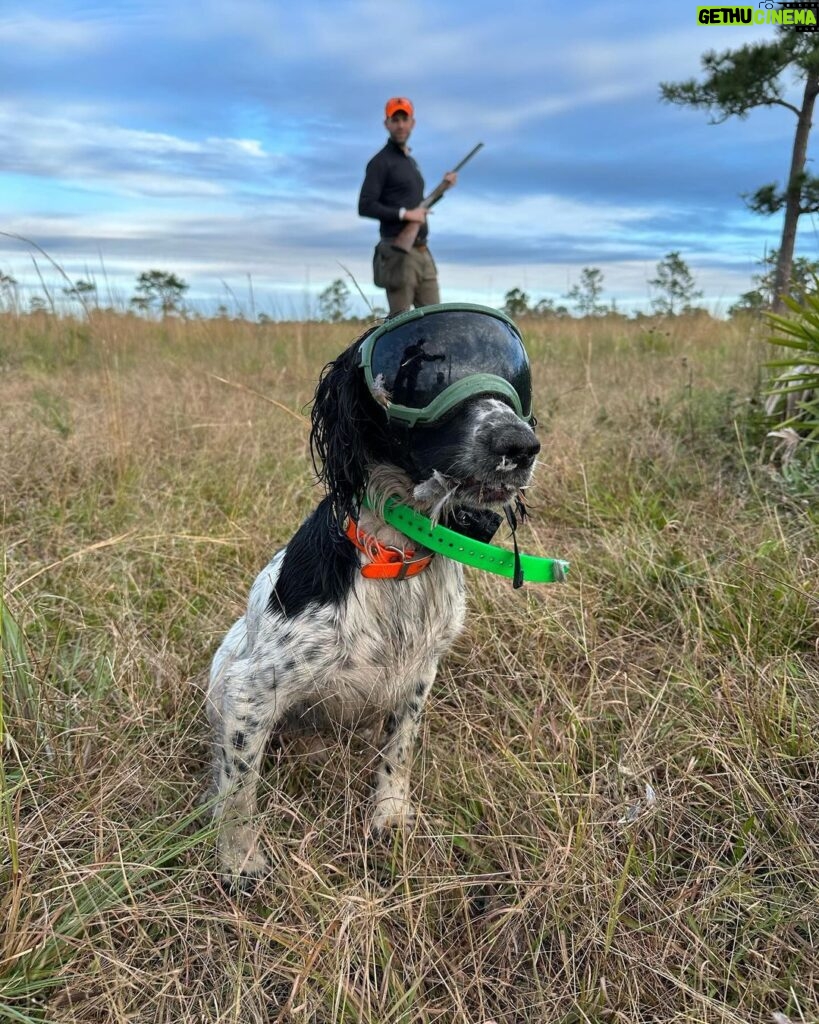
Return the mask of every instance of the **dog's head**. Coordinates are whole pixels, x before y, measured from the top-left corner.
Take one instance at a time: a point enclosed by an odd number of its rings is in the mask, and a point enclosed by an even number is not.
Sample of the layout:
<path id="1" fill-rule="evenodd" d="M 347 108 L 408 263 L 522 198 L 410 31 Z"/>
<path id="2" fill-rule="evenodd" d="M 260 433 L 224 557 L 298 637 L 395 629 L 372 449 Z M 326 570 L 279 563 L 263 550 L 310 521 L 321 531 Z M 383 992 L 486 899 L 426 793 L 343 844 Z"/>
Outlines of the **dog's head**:
<path id="1" fill-rule="evenodd" d="M 332 499 L 339 520 L 356 512 L 371 472 L 378 466 L 395 465 L 412 480 L 414 505 L 437 514 L 460 505 L 479 510 L 514 503 L 519 491 L 529 484 L 540 444 L 535 435 L 531 406 L 531 381 L 528 358 L 516 326 L 499 312 L 483 307 L 444 305 L 413 310 L 367 332 L 322 371 L 312 410 L 311 448 L 315 466 Z"/>

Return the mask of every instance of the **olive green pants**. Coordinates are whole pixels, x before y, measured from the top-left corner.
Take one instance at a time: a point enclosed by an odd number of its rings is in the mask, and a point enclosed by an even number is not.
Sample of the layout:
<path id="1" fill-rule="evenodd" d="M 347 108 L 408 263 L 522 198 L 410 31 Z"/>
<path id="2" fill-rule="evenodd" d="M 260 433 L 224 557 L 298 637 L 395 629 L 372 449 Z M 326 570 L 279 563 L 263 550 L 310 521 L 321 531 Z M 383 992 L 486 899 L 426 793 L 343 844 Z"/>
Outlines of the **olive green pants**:
<path id="1" fill-rule="evenodd" d="M 386 288 L 390 314 L 409 308 L 436 304 L 440 302 L 439 288 L 437 278 L 437 268 L 429 250 L 425 247 L 415 247 L 407 253 L 397 250 L 388 242 L 381 241 L 377 247 L 375 257 L 376 261 L 380 261 L 380 287 Z"/>

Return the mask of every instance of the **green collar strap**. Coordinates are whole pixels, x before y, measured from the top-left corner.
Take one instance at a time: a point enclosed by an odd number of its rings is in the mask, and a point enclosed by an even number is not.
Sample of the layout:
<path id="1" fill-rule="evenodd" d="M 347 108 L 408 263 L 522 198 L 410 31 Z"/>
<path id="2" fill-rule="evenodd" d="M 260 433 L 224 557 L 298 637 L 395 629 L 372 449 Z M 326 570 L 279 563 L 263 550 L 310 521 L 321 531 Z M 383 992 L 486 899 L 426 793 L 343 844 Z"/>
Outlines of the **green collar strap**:
<path id="1" fill-rule="evenodd" d="M 381 515 L 385 521 L 410 539 L 434 552 L 461 563 L 503 576 L 511 578 L 515 577 L 515 554 L 498 547 L 472 539 L 445 527 L 433 524 L 430 519 L 394 498 L 389 498 Z M 569 563 L 564 560 L 520 554 L 520 564 L 525 582 L 564 582 L 569 569 Z M 372 510 L 372 503 L 365 497 L 364 505 Z"/>

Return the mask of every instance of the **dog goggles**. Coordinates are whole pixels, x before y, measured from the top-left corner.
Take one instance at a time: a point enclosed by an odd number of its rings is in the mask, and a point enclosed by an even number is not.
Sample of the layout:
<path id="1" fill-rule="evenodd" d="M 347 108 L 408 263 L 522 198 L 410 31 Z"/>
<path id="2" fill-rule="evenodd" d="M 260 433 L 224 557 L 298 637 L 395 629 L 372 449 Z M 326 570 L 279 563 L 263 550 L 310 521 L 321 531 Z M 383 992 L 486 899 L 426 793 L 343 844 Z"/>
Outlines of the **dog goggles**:
<path id="1" fill-rule="evenodd" d="M 440 304 L 412 310 L 390 319 L 366 337 L 361 345 L 360 360 L 368 387 L 374 398 L 385 410 L 389 419 L 411 426 L 427 424 L 437 421 L 466 399 L 480 395 L 494 395 L 508 402 L 522 420 L 531 418 L 531 377 L 529 361 L 518 329 L 508 317 L 493 308 L 468 304 Z"/>

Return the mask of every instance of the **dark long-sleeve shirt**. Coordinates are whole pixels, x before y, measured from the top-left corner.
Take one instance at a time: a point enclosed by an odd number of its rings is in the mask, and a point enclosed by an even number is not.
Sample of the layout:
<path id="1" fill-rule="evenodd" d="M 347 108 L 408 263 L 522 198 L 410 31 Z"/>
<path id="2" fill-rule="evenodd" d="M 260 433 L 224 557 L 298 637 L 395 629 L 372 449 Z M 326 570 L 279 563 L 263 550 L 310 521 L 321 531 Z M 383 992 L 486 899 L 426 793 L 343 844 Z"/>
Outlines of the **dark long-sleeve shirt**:
<path id="1" fill-rule="evenodd" d="M 405 224 L 399 219 L 400 208 L 414 209 L 422 202 L 424 191 L 424 180 L 414 159 L 389 138 L 384 147 L 368 162 L 359 200 L 359 215 L 380 220 L 380 235 L 382 239 L 395 238 Z M 417 242 L 425 242 L 428 232 L 427 224 L 423 224 L 420 229 Z"/>

